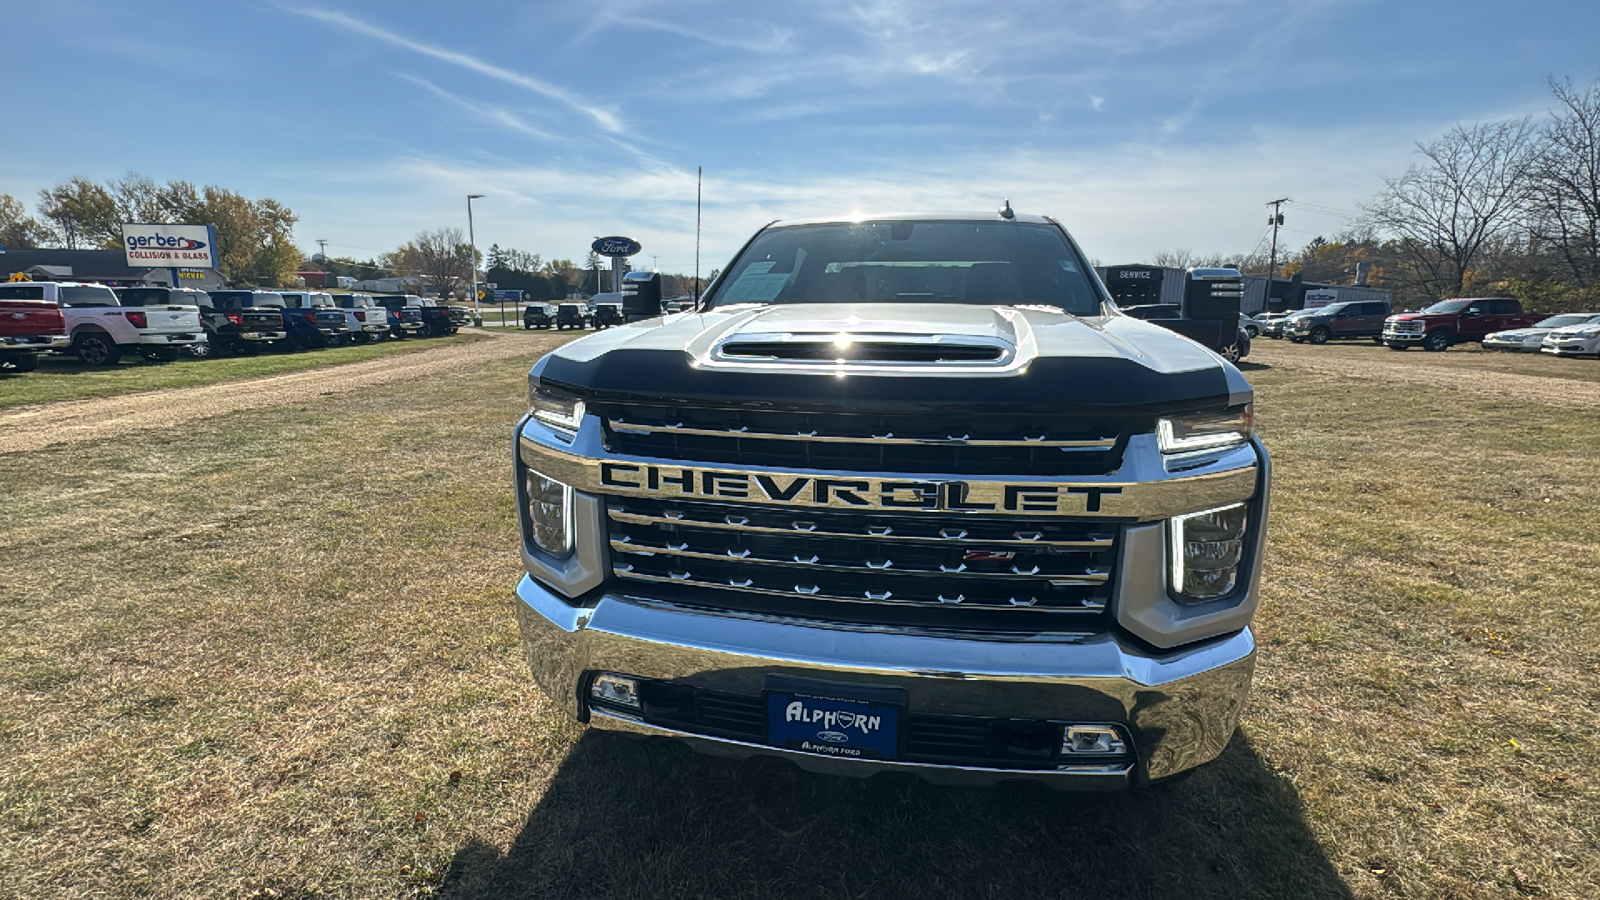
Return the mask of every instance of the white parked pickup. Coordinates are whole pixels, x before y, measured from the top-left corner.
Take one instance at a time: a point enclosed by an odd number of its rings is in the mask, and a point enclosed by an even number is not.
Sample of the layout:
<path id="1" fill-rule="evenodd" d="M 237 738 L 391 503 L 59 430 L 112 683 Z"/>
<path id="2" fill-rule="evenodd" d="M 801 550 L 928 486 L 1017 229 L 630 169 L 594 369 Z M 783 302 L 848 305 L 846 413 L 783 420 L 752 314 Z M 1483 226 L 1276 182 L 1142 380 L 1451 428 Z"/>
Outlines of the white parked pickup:
<path id="1" fill-rule="evenodd" d="M 151 305 L 140 307 L 123 307 L 112 289 L 100 284 L 64 282 L 37 282 L 45 291 L 44 299 L 53 300 L 61 307 L 71 344 L 69 351 L 88 365 L 114 365 L 125 352 L 137 352 L 152 360 L 165 361 L 176 359 L 183 348 L 206 340 L 196 307 L 180 305 Z"/>

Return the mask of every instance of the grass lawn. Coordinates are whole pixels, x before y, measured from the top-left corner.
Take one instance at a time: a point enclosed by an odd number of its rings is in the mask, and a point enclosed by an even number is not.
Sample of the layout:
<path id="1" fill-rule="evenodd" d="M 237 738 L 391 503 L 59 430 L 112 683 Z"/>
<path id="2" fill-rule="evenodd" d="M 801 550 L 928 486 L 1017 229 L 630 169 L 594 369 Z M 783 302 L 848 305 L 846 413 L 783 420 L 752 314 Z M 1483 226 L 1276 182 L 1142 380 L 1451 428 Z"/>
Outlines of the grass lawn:
<path id="1" fill-rule="evenodd" d="M 399 340 L 297 352 L 271 352 L 245 357 L 181 358 L 168 364 L 145 361 L 134 354 L 126 354 L 118 365 L 107 367 L 86 366 L 73 357 L 42 357 L 37 371 L 21 375 L 0 375 L 0 408 L 36 403 L 95 398 L 164 388 L 197 386 L 266 375 L 281 374 L 411 352 L 457 343 L 484 339 L 465 333 L 436 338 Z"/>
<path id="2" fill-rule="evenodd" d="M 1597 417 L 1399 383 L 1373 384 L 1371 396 L 1297 372 L 1256 369 L 1260 428 L 1275 458 L 1275 493 L 1256 685 L 1241 730 L 1221 759 L 1178 786 L 1116 795 L 1060 795 L 1028 789 L 950 790 L 899 780 L 850 781 L 697 757 L 678 747 L 583 732 L 559 716 L 529 682 L 510 605 L 519 568 L 509 475 L 509 427 L 521 411 L 528 358 L 461 373 L 470 383 L 413 382 L 290 408 L 248 411 L 175 429 L 0 457 L 0 557 L 8 561 L 0 593 L 0 895 L 23 897 L 770 897 L 1553 898 L 1591 900 L 1600 893 L 1600 593 L 1594 554 L 1600 519 Z"/>

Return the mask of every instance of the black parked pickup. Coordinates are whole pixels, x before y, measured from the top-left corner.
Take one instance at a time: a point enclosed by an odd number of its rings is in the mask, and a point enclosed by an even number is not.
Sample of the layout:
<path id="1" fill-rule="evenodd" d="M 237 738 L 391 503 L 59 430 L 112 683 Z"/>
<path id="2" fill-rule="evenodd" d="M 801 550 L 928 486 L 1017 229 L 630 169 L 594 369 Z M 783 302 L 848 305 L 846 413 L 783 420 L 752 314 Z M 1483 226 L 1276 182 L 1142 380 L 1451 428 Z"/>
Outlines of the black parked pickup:
<path id="1" fill-rule="evenodd" d="M 288 336 L 284 322 L 285 305 L 282 296 L 276 292 L 243 290 L 220 290 L 207 292 L 200 306 L 201 319 L 213 351 L 252 356 L 262 348 L 286 341 Z"/>
<path id="2" fill-rule="evenodd" d="M 421 303 L 422 298 L 412 295 L 378 295 L 373 298 L 377 305 L 387 309 L 389 313 L 390 335 L 395 338 L 416 337 L 426 336 L 429 332 Z"/>
<path id="3" fill-rule="evenodd" d="M 446 308 L 432 300 L 413 295 L 377 295 L 375 299 L 381 305 L 391 309 L 400 308 L 416 308 L 424 327 L 418 333 L 422 336 L 440 336 L 453 333 L 456 329 Z"/>

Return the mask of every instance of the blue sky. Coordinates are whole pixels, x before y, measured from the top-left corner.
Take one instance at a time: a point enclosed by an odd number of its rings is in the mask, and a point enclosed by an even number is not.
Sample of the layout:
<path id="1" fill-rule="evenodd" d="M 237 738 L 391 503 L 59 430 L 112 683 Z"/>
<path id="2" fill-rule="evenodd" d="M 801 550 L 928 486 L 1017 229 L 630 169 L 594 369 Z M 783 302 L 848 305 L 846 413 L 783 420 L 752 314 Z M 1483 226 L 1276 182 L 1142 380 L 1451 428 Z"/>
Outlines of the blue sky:
<path id="1" fill-rule="evenodd" d="M 47 4 L 6 4 L 0 24 L 14 50 L 0 55 L 0 75 L 11 88 L 13 120 L 51 126 L 7 139 L 0 155 L 0 190 L 32 204 L 39 189 L 76 174 L 106 180 L 134 170 L 159 180 L 184 179 L 283 200 L 301 216 L 295 237 L 309 253 L 323 237 L 333 255 L 371 256 L 436 226 L 466 226 L 465 195 L 472 192 L 479 248 L 495 244 L 581 261 L 594 235 L 624 234 L 645 245 L 634 265 L 688 273 L 694 268 L 695 169 L 705 166 L 702 272 L 722 265 L 755 228 L 774 218 L 879 210 L 1016 208 L 1061 217 L 1090 255 L 1106 263 L 1141 261 L 1160 249 L 1247 252 L 1263 237 L 1268 199 L 1291 197 L 1283 239 L 1292 246 L 1344 227 L 1346 216 L 1414 159 L 1414 146 L 1457 123 L 1545 113 L 1548 75 L 1586 83 L 1600 75 L 1600 2 L 1121 0 L 991 3 L 883 0 L 759 3 L 716 0 L 406 4 L 365 0 L 160 5 L 54 0 Z M 24 36 L 39 46 L 14 53 Z"/>

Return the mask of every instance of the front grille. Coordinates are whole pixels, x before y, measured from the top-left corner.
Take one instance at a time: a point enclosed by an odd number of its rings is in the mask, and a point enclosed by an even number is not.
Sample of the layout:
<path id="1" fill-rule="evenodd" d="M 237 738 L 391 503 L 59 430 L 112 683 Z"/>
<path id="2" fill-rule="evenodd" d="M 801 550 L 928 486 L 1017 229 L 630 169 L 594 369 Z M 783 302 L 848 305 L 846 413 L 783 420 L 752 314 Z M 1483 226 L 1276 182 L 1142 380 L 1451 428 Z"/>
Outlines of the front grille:
<path id="1" fill-rule="evenodd" d="M 1395 333 L 1422 333 L 1425 329 L 1425 323 L 1416 321 L 1402 321 L 1387 324 L 1385 329 Z"/>
<path id="2" fill-rule="evenodd" d="M 940 411 L 894 416 L 596 404 L 594 411 L 604 417 L 606 448 L 621 454 L 700 463 L 863 472 L 934 473 L 973 475 L 1085 475 L 1112 472 L 1120 465 L 1125 442 L 1121 434 L 1129 423 L 1002 416 L 983 417 Z"/>
<path id="3" fill-rule="evenodd" d="M 909 761 L 950 764 L 996 765 L 1007 768 L 1054 768 L 1061 765 L 1062 724 L 1056 722 L 975 716 L 936 715 L 908 712 L 902 717 L 902 736 L 899 757 Z M 699 734 L 753 742 L 766 741 L 765 702 L 762 696 L 710 690 L 666 682 L 642 681 L 639 686 L 642 718 L 649 724 Z M 1096 759 L 1101 764 L 1113 764 L 1128 760 L 1127 756 Z"/>
<path id="4" fill-rule="evenodd" d="M 613 573 L 624 579 L 818 601 L 886 605 L 908 608 L 1023 610 L 1084 615 L 1103 610 L 1110 594 L 1117 530 L 1104 522 L 1051 520 L 1022 522 L 972 516 L 955 523 L 929 516 L 868 514 L 828 510 L 799 511 L 727 504 L 613 497 L 606 500 Z"/>

